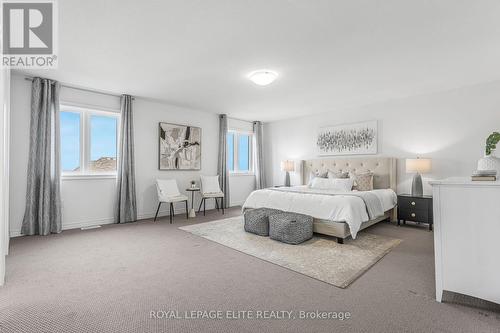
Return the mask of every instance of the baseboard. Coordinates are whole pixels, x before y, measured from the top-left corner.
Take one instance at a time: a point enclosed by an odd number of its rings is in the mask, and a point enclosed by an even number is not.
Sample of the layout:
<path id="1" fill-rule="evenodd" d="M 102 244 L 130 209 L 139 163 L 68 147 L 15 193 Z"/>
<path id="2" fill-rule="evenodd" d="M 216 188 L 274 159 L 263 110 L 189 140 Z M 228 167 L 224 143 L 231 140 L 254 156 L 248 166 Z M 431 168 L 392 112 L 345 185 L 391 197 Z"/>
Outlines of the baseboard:
<path id="1" fill-rule="evenodd" d="M 9 237 L 12 238 L 18 237 L 22 236 L 21 231 L 22 230 L 11 230 L 9 233 Z"/>
<path id="2" fill-rule="evenodd" d="M 108 217 L 104 218 L 92 220 L 63 223 L 62 230 L 68 230 L 99 225 L 114 224 L 114 217 Z M 152 212 L 138 214 L 137 220 L 141 220 L 154 218 L 156 211 Z M 9 234 L 10 238 L 19 237 L 24 235 L 21 234 L 21 230 L 11 230 Z M 158 217 L 164 217 L 169 215 L 169 209 L 164 209 L 166 210 L 161 209 L 158 214 Z M 175 210 L 176 215 L 182 214 L 186 214 L 185 206 Z M 207 210 L 211 209 L 215 209 L 215 205 L 211 204 L 207 201 Z M 239 202 L 231 202 L 231 207 L 240 206 L 243 204 Z M 168 204 L 163 206 L 168 207 Z M 198 206 L 194 208 L 197 210 Z"/>
<path id="3" fill-rule="evenodd" d="M 67 230 L 76 229 L 84 227 L 90 227 L 98 225 L 114 224 L 114 217 L 109 217 L 107 218 L 103 218 L 91 220 L 72 222 L 67 223 L 63 223 L 62 228 L 62 230 Z M 10 238 L 19 237 L 24 235 L 21 234 L 21 230 L 11 230 L 9 234 Z"/>
<path id="4" fill-rule="evenodd" d="M 83 221 L 77 222 L 63 223 L 62 230 L 67 230 L 80 228 L 85 227 L 90 227 L 98 225 L 114 224 L 114 217 L 107 218 L 105 218 L 93 220 Z"/>

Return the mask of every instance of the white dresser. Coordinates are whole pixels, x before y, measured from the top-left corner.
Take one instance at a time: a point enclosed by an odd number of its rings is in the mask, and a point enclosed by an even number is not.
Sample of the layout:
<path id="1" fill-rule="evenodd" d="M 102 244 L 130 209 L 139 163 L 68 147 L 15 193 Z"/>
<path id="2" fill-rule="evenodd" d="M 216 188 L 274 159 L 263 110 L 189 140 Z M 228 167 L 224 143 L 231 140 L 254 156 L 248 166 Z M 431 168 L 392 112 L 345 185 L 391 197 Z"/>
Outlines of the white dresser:
<path id="1" fill-rule="evenodd" d="M 500 181 L 492 182 L 473 182 L 465 178 L 452 178 L 443 180 L 430 182 L 433 188 L 434 223 L 435 266 L 436 274 L 436 300 L 441 302 L 443 290 L 455 292 L 475 297 L 500 304 Z"/>

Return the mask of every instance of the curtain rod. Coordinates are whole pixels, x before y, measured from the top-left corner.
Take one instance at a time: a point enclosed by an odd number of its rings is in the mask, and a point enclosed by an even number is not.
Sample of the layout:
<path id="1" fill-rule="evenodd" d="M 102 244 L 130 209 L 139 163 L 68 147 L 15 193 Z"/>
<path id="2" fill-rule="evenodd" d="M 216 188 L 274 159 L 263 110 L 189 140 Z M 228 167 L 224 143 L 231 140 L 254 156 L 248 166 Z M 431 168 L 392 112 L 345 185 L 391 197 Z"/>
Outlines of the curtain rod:
<path id="1" fill-rule="evenodd" d="M 121 95 L 119 94 L 114 93 L 105 91 L 97 90 L 89 88 L 78 86 L 68 84 L 60 82 L 61 86 L 66 88 L 89 92 L 116 97 L 121 97 Z M 25 80 L 29 81 L 33 81 L 33 77 L 25 77 Z M 132 100 L 135 100 L 135 97 L 132 97 Z"/>
<path id="2" fill-rule="evenodd" d="M 237 120 L 235 121 L 240 121 L 250 123 L 254 124 L 252 123 L 255 121 L 250 121 L 236 118 L 227 116 L 228 119 Z"/>

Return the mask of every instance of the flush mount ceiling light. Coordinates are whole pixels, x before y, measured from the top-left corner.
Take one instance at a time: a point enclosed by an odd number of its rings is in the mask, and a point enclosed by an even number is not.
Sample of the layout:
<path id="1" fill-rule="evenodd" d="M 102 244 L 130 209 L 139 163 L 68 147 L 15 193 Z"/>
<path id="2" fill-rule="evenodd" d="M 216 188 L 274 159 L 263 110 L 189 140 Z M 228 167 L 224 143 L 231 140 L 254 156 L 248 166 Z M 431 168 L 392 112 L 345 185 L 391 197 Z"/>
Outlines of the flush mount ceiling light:
<path id="1" fill-rule="evenodd" d="M 279 75 L 275 72 L 270 70 L 258 70 L 251 72 L 248 76 L 249 79 L 256 84 L 261 86 L 265 86 L 270 84 L 274 81 L 275 81 L 278 76 Z"/>

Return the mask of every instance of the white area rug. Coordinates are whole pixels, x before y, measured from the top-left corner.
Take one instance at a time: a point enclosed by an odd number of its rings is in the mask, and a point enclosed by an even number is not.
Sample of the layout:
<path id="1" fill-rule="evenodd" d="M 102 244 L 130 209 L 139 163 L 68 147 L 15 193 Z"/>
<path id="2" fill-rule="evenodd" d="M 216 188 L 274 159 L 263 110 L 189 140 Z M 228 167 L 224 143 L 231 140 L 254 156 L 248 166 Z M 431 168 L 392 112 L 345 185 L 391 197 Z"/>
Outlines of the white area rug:
<path id="1" fill-rule="evenodd" d="M 310 240 L 298 245 L 291 245 L 272 240 L 268 237 L 264 237 L 245 232 L 243 226 L 243 216 L 183 227 L 180 229 L 250 255 L 344 289 L 399 244 L 402 240 L 371 234 L 364 232 L 360 232 L 355 240 L 349 239 L 345 240 L 345 244 L 339 244 L 332 238 L 316 235 Z"/>

